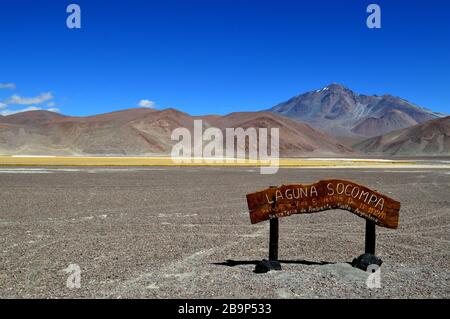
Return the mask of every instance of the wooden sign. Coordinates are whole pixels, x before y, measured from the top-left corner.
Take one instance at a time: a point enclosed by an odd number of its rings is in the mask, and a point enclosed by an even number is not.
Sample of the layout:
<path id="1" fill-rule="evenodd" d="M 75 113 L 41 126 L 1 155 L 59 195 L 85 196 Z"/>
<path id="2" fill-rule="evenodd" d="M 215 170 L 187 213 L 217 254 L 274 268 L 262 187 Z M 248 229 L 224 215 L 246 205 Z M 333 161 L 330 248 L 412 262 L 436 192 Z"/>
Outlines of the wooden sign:
<path id="1" fill-rule="evenodd" d="M 372 221 L 379 226 L 396 229 L 398 226 L 400 203 L 376 191 L 350 181 L 333 179 L 331 180 L 322 180 L 316 183 L 309 185 L 285 185 L 275 188 L 271 188 L 247 195 L 247 201 L 250 212 L 251 223 L 253 224 L 273 218 L 288 216 L 295 214 L 311 213 L 334 209 L 340 209 L 347 210 L 359 216 Z"/>

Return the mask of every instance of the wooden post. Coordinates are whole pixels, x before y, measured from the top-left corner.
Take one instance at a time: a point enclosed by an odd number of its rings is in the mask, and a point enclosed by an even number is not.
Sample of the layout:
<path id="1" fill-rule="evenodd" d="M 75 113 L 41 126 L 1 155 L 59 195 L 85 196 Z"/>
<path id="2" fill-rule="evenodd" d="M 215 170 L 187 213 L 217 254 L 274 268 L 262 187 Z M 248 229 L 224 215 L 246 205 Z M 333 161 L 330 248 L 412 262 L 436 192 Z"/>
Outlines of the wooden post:
<path id="1" fill-rule="evenodd" d="M 366 224 L 365 245 L 365 253 L 369 253 L 370 254 L 375 255 L 376 238 L 376 234 L 375 229 L 376 225 L 373 221 L 366 219 Z"/>
<path id="2" fill-rule="evenodd" d="M 278 251 L 279 229 L 279 221 L 277 217 L 275 217 L 270 219 L 270 223 L 269 242 L 269 260 L 277 261 L 278 259 Z M 276 203 L 276 198 L 274 197 L 273 196 L 272 201 L 273 199 L 272 208 L 274 208 Z M 273 188 L 271 189 L 277 188 L 277 186 L 269 186 L 269 188 Z"/>
<path id="3" fill-rule="evenodd" d="M 270 219 L 270 223 L 269 244 L 269 260 L 273 261 L 277 261 L 278 259 L 278 249 L 279 229 L 279 221 L 277 217 Z"/>

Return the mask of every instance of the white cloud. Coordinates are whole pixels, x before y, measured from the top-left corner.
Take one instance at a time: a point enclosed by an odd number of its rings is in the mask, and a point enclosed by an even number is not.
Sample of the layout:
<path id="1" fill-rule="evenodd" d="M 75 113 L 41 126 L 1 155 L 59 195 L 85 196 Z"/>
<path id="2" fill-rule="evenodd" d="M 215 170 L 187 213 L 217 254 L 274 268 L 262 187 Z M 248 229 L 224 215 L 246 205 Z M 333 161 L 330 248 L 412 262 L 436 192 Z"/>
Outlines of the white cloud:
<path id="1" fill-rule="evenodd" d="M 16 85 L 13 83 L 0 83 L 0 89 L 12 89 L 12 90 L 16 88 Z"/>
<path id="2" fill-rule="evenodd" d="M 19 113 L 24 112 L 30 111 L 41 110 L 41 108 L 34 106 L 30 106 L 25 108 L 17 110 L 7 110 L 0 111 L 0 114 L 5 116 Z"/>
<path id="3" fill-rule="evenodd" d="M 16 110 L 2 109 L 0 106 L 0 114 L 6 116 L 19 113 L 30 111 L 43 110 L 42 108 L 34 106 L 28 106 L 28 107 Z M 51 112 L 59 113 L 61 111 L 57 108 L 49 108 L 45 110 Z"/>
<path id="4" fill-rule="evenodd" d="M 35 97 L 28 98 L 26 97 L 22 97 L 18 95 L 14 95 L 5 102 L 8 104 L 29 105 L 34 104 L 39 104 L 49 100 L 53 99 L 53 96 L 50 91 L 45 93 L 41 93 L 39 96 Z"/>
<path id="5" fill-rule="evenodd" d="M 145 99 L 141 99 L 143 100 L 140 100 L 138 104 L 140 107 L 149 108 L 154 108 L 156 105 L 156 103 L 152 101 Z"/>
<path id="6" fill-rule="evenodd" d="M 56 107 L 56 103 L 52 100 L 54 97 L 51 92 L 45 92 L 33 97 L 23 97 L 16 94 L 13 95 L 8 99 L 0 103 L 0 114 L 6 116 L 14 114 L 23 112 L 39 110 L 43 110 L 44 108 L 37 106 L 37 104 L 41 104 L 46 102 L 46 110 L 51 112 L 55 112 L 59 113 L 61 111 Z M 15 87 L 14 83 L 0 83 L 0 88 L 10 88 Z M 24 105 L 24 107 L 20 109 L 11 109 L 9 104 L 16 105 Z"/>

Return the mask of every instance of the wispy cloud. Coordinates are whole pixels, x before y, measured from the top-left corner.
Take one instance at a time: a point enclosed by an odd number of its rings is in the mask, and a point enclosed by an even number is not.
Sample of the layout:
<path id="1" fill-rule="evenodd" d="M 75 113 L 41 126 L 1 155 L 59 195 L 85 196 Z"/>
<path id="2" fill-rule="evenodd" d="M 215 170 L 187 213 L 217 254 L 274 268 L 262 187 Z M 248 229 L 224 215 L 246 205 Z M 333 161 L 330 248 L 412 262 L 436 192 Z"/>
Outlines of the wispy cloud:
<path id="1" fill-rule="evenodd" d="M 39 96 L 35 97 L 22 97 L 16 94 L 12 96 L 7 100 L 6 99 L 6 104 L 28 105 L 36 104 L 40 104 L 49 100 L 53 99 L 53 96 L 51 92 L 47 92 L 45 93 L 41 93 Z"/>
<path id="2" fill-rule="evenodd" d="M 6 116 L 19 113 L 25 112 L 29 111 L 42 110 L 41 108 L 34 106 L 30 106 L 25 108 L 16 110 L 9 110 L 7 109 L 0 111 L 0 114 Z"/>
<path id="3" fill-rule="evenodd" d="M 52 108 L 44 109 L 40 107 L 33 106 L 29 106 L 25 108 L 15 110 L 5 109 L 7 108 L 2 109 L 0 104 L 0 115 L 6 116 L 24 112 L 31 111 L 43 110 L 51 112 L 60 113 L 60 110 L 57 108 Z"/>
<path id="4" fill-rule="evenodd" d="M 0 115 L 6 116 L 10 115 L 30 111 L 43 110 L 60 113 L 60 109 L 56 108 L 56 103 L 53 101 L 54 97 L 51 92 L 44 92 L 37 96 L 31 97 L 24 97 L 17 94 L 13 95 L 9 98 L 0 102 Z M 0 89 L 15 89 L 16 85 L 13 83 L 0 83 Z M 19 107 L 11 107 L 11 105 L 22 105 L 25 106 L 21 108 Z M 45 107 L 37 106 L 46 102 Z"/>
<path id="5" fill-rule="evenodd" d="M 145 99 L 141 99 L 143 100 L 140 100 L 138 104 L 140 107 L 149 108 L 154 108 L 156 105 L 156 103 L 152 101 Z"/>
<path id="6" fill-rule="evenodd" d="M 0 89 L 10 89 L 14 90 L 16 87 L 17 86 L 13 83 L 0 83 Z"/>

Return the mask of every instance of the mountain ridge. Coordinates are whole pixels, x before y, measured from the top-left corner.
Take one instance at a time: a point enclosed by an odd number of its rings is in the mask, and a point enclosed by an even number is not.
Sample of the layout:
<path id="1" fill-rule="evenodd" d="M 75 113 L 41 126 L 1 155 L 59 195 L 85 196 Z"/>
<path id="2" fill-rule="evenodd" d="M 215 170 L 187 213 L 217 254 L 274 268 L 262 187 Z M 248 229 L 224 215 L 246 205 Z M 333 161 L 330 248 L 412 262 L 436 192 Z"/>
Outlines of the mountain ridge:
<path id="1" fill-rule="evenodd" d="M 388 94 L 380 95 L 371 95 L 359 94 L 340 84 L 333 83 L 321 89 L 302 93 L 272 107 L 268 111 L 310 124 L 312 127 L 331 134 L 335 137 L 355 138 L 361 140 L 395 130 L 422 123 L 429 120 L 439 118 L 442 114 L 423 108 L 402 98 Z M 366 122 L 372 122 L 368 129 L 360 123 Z M 377 129 L 373 129 L 374 121 L 381 125 Z M 397 111 L 394 117 L 392 111 Z"/>
<path id="2" fill-rule="evenodd" d="M 0 118 L 0 152 L 4 154 L 67 155 L 165 155 L 170 154 L 171 148 L 177 142 L 171 140 L 171 133 L 175 128 L 184 127 L 192 132 L 194 120 L 202 120 L 204 129 L 211 127 L 216 127 L 223 131 L 228 127 L 235 128 L 240 127 L 244 128 L 275 127 L 280 127 L 280 156 L 295 156 L 329 154 L 334 155 L 352 154 L 352 150 L 338 142 L 334 138 L 307 125 L 269 112 L 237 112 L 222 116 L 211 115 L 201 116 L 193 116 L 175 109 L 156 110 L 152 109 L 126 109 L 119 111 L 84 117 L 72 117 L 46 111 L 30 111 L 7 116 Z M 33 122 L 36 118 L 41 120 Z"/>
<path id="3" fill-rule="evenodd" d="M 411 127 L 398 130 L 382 135 L 365 140 L 354 145 L 354 149 L 358 150 L 367 154 L 399 155 L 422 156 L 450 155 L 450 116 L 433 120 L 431 120 Z"/>
<path id="4" fill-rule="evenodd" d="M 34 153 L 38 154 L 103 155 L 128 155 L 163 154 L 167 155 L 175 142 L 170 139 L 171 133 L 176 127 L 184 127 L 192 132 L 194 120 L 202 120 L 204 129 L 217 126 L 223 133 L 227 127 L 258 128 L 280 128 L 280 156 L 333 155 L 343 155 L 363 153 L 377 153 L 391 155 L 399 153 L 408 154 L 408 144 L 412 149 L 410 154 L 423 154 L 430 153 L 434 146 L 439 144 L 438 152 L 445 153 L 446 132 L 439 130 L 440 122 L 435 120 L 446 118 L 441 114 L 421 107 L 401 98 L 388 94 L 379 96 L 359 94 L 340 84 L 332 83 L 324 88 L 299 94 L 267 110 L 256 112 L 234 112 L 224 115 L 192 115 L 173 108 L 162 109 L 140 108 L 133 108 L 86 116 L 71 116 L 43 110 L 36 110 L 0 116 L 0 152 L 4 154 L 23 154 Z M 420 140 L 423 145 L 427 144 L 427 132 L 432 131 L 435 124 L 439 139 L 423 150 L 418 150 L 414 142 L 408 143 L 396 142 L 403 145 L 399 152 L 390 142 L 399 131 L 411 132 L 406 139 Z M 406 131 L 426 123 L 426 130 Z"/>

